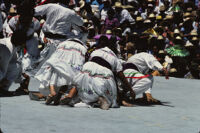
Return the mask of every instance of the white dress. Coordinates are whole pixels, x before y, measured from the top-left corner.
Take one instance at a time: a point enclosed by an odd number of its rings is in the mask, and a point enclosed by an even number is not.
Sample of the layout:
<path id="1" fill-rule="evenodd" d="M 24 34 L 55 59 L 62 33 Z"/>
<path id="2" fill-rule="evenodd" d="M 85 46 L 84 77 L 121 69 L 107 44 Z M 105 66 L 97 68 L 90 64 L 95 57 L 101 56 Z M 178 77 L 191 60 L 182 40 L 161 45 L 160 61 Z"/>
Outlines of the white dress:
<path id="1" fill-rule="evenodd" d="M 73 38 L 73 34 L 74 35 L 71 31 L 73 29 L 80 30 L 78 26 L 82 26 L 83 25 L 83 21 L 81 17 L 81 16 L 78 15 L 72 10 L 57 4 L 44 4 L 46 5 L 37 6 L 35 9 L 35 16 L 46 16 L 46 20 L 42 28 L 42 30 L 44 33 L 47 32 L 55 34 L 57 34 L 62 35 L 67 37 L 65 38 Z"/>
<path id="2" fill-rule="evenodd" d="M 139 53 L 132 56 L 128 59 L 127 63 L 131 63 L 135 65 L 138 69 L 139 70 L 131 69 L 125 69 L 123 72 L 125 76 L 130 78 L 127 78 L 128 82 L 131 84 L 132 88 L 136 95 L 146 92 L 144 93 L 151 93 L 153 82 L 153 77 L 149 72 L 150 69 L 155 70 L 157 70 L 162 71 L 163 67 L 159 62 L 153 55 L 144 52 L 140 53 Z"/>
<path id="3" fill-rule="evenodd" d="M 59 44 L 59 45 L 56 50 L 52 55 L 42 66 L 35 76 L 35 78 L 39 80 L 43 88 L 39 88 L 42 93 L 46 91 L 49 91 L 49 86 L 52 85 L 53 85 L 58 88 L 64 85 L 74 85 L 73 78 L 76 75 L 80 72 L 85 61 L 85 55 L 87 51 L 86 47 L 81 41 L 80 43 L 78 42 L 73 41 L 73 39 L 70 39 Z M 46 93 L 47 94 L 50 92 Z"/>
<path id="4" fill-rule="evenodd" d="M 20 72 L 21 66 L 20 68 L 20 64 L 19 66 L 17 60 L 17 54 L 15 46 L 14 48 L 10 40 L 10 38 L 3 38 L 5 39 L 0 39 L 0 82 L 3 78 L 4 79 L 8 80 L 8 83 L 5 85 L 3 86 L 7 86 L 4 89 L 8 90 L 10 86 L 12 83 L 13 82 L 17 79 Z"/>
<path id="5" fill-rule="evenodd" d="M 107 47 L 99 49 L 98 49 L 92 52 L 90 59 L 97 56 L 102 58 L 108 62 L 111 66 L 112 67 L 112 72 L 111 70 L 98 64 L 94 62 L 90 61 L 84 64 L 81 74 L 80 72 L 75 78 L 75 82 L 78 88 L 79 94 L 80 99 L 84 102 L 89 104 L 90 103 L 95 102 L 98 100 L 99 96 L 105 97 L 111 107 L 116 107 L 117 105 L 117 101 L 116 103 L 117 97 L 117 90 L 116 83 L 114 78 L 113 71 L 117 72 L 122 71 L 122 66 L 119 60 L 112 50 L 111 50 Z"/>

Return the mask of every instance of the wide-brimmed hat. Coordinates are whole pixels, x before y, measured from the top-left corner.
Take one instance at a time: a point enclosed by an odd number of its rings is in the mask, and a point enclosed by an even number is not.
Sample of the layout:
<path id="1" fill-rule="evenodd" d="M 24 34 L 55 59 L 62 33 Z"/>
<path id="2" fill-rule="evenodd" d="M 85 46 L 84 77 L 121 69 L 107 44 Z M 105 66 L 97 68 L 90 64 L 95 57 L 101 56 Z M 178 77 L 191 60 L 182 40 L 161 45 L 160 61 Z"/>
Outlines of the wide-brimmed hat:
<path id="1" fill-rule="evenodd" d="M 153 7 L 153 4 L 148 4 L 147 7 Z"/>
<path id="2" fill-rule="evenodd" d="M 173 16 L 171 15 L 165 15 L 167 16 L 163 19 L 166 20 L 172 20 L 173 18 Z"/>
<path id="3" fill-rule="evenodd" d="M 182 40 L 183 39 L 179 36 L 178 36 L 174 39 L 178 40 Z"/>
<path id="4" fill-rule="evenodd" d="M 112 34 L 112 31 L 110 30 L 106 30 L 106 34 Z"/>
<path id="5" fill-rule="evenodd" d="M 152 12 L 148 17 L 149 18 L 155 18 L 155 16 Z"/>
<path id="6" fill-rule="evenodd" d="M 115 3 L 114 7 L 117 8 L 123 8 L 122 4 L 120 3 L 122 2 L 115 2 Z"/>
<path id="7" fill-rule="evenodd" d="M 130 5 L 125 5 L 121 7 L 124 9 L 133 9 L 134 7 Z"/>
<path id="8" fill-rule="evenodd" d="M 9 9 L 9 13 L 12 14 L 17 13 L 17 11 L 12 7 Z"/>
<path id="9" fill-rule="evenodd" d="M 192 19 L 189 17 L 186 18 L 182 20 L 185 22 L 186 22 Z"/>
<path id="10" fill-rule="evenodd" d="M 187 41 L 185 45 L 185 47 L 189 47 L 194 46 L 191 42 Z"/>
<path id="11" fill-rule="evenodd" d="M 139 22 L 139 21 L 143 21 L 143 18 L 141 16 L 137 16 L 139 17 L 136 17 L 136 21 Z"/>
<path id="12" fill-rule="evenodd" d="M 192 37 L 192 41 L 197 41 L 199 39 L 196 37 Z"/>
<path id="13" fill-rule="evenodd" d="M 196 30 L 192 30 L 190 33 L 191 36 L 198 36 L 198 34 Z"/>
<path id="14" fill-rule="evenodd" d="M 174 32 L 174 34 L 180 34 L 180 33 L 179 29 L 175 29 Z"/>
<path id="15" fill-rule="evenodd" d="M 157 17 L 156 15 L 156 20 L 162 20 L 162 16 L 158 15 Z"/>
<path id="16" fill-rule="evenodd" d="M 144 24 L 151 23 L 151 20 L 147 19 L 143 22 L 146 23 Z"/>
<path id="17" fill-rule="evenodd" d="M 163 40 L 164 39 L 162 35 L 160 35 L 156 38 L 159 40 Z"/>
<path id="18" fill-rule="evenodd" d="M 189 12 L 187 12 L 183 14 L 183 16 L 184 18 L 192 16 L 191 15 L 191 13 Z"/>

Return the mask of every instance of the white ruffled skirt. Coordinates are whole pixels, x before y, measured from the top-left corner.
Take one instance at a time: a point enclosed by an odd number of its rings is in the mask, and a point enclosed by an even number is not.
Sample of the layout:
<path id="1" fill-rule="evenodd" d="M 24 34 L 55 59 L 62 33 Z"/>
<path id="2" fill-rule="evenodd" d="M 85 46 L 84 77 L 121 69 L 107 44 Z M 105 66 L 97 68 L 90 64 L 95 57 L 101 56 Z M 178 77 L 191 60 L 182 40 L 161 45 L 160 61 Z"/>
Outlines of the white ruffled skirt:
<path id="1" fill-rule="evenodd" d="M 106 98 L 106 99 L 110 105 L 110 107 L 117 107 L 117 101 L 116 103 L 117 97 L 117 90 L 116 83 L 114 79 L 114 75 L 113 75 L 112 71 L 93 62 L 88 62 L 83 65 L 83 67 L 82 72 L 75 76 L 74 81 L 78 87 L 79 95 L 80 98 L 83 102 L 88 103 L 96 102 L 98 100 L 99 96 Z"/>

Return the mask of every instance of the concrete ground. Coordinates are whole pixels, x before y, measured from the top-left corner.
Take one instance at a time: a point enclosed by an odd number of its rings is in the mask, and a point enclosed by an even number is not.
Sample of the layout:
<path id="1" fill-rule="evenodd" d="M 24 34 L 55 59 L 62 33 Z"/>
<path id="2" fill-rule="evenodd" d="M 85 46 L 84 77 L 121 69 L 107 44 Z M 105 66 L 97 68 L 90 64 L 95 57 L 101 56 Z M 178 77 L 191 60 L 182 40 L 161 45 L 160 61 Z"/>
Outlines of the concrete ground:
<path id="1" fill-rule="evenodd" d="M 200 131 L 200 80 L 194 80 L 171 78 L 165 81 L 164 77 L 156 77 L 153 89 L 153 96 L 161 101 L 165 104 L 163 105 L 145 106 L 125 107 L 105 111 L 95 108 L 72 108 L 64 106 L 48 106 L 44 105 L 44 101 L 30 101 L 28 96 L 6 97 L 0 99 L 0 126 L 3 132 L 4 133 L 199 133 Z M 32 79 L 30 87 L 31 91 L 36 91 L 38 86 L 38 82 Z M 17 88 L 16 83 L 11 88 L 12 91 Z"/>

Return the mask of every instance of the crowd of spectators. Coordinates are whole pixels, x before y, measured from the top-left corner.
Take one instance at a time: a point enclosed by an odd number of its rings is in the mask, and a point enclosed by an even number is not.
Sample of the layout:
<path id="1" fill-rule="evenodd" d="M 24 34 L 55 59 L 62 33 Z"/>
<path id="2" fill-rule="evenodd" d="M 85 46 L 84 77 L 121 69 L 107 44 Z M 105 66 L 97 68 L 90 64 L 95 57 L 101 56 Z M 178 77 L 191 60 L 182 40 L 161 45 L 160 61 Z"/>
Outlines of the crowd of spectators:
<path id="1" fill-rule="evenodd" d="M 152 54 L 164 65 L 166 65 L 169 70 L 169 76 L 184 78 L 182 77 L 200 79 L 200 46 L 199 42 L 200 30 L 200 5 L 198 0 L 132 0 L 68 0 L 57 0 L 57 2 L 68 8 L 72 9 L 84 19 L 84 24 L 88 29 L 88 39 L 87 44 L 91 51 L 97 44 L 99 36 L 105 35 L 109 38 L 111 43 L 115 44 L 117 42 L 113 49 L 117 51 L 120 58 L 126 61 L 129 53 L 135 54 L 131 48 L 132 43 L 136 45 L 136 52 L 147 52 Z M 1 1 L 1 16 L 0 20 L 3 23 L 16 15 L 16 6 L 8 2 L 10 1 Z M 56 0 L 37 0 L 34 4 L 39 5 L 54 2 Z M 46 18 L 38 18 L 42 26 Z M 1 26 L 1 31 L 3 34 L 3 26 Z"/>

